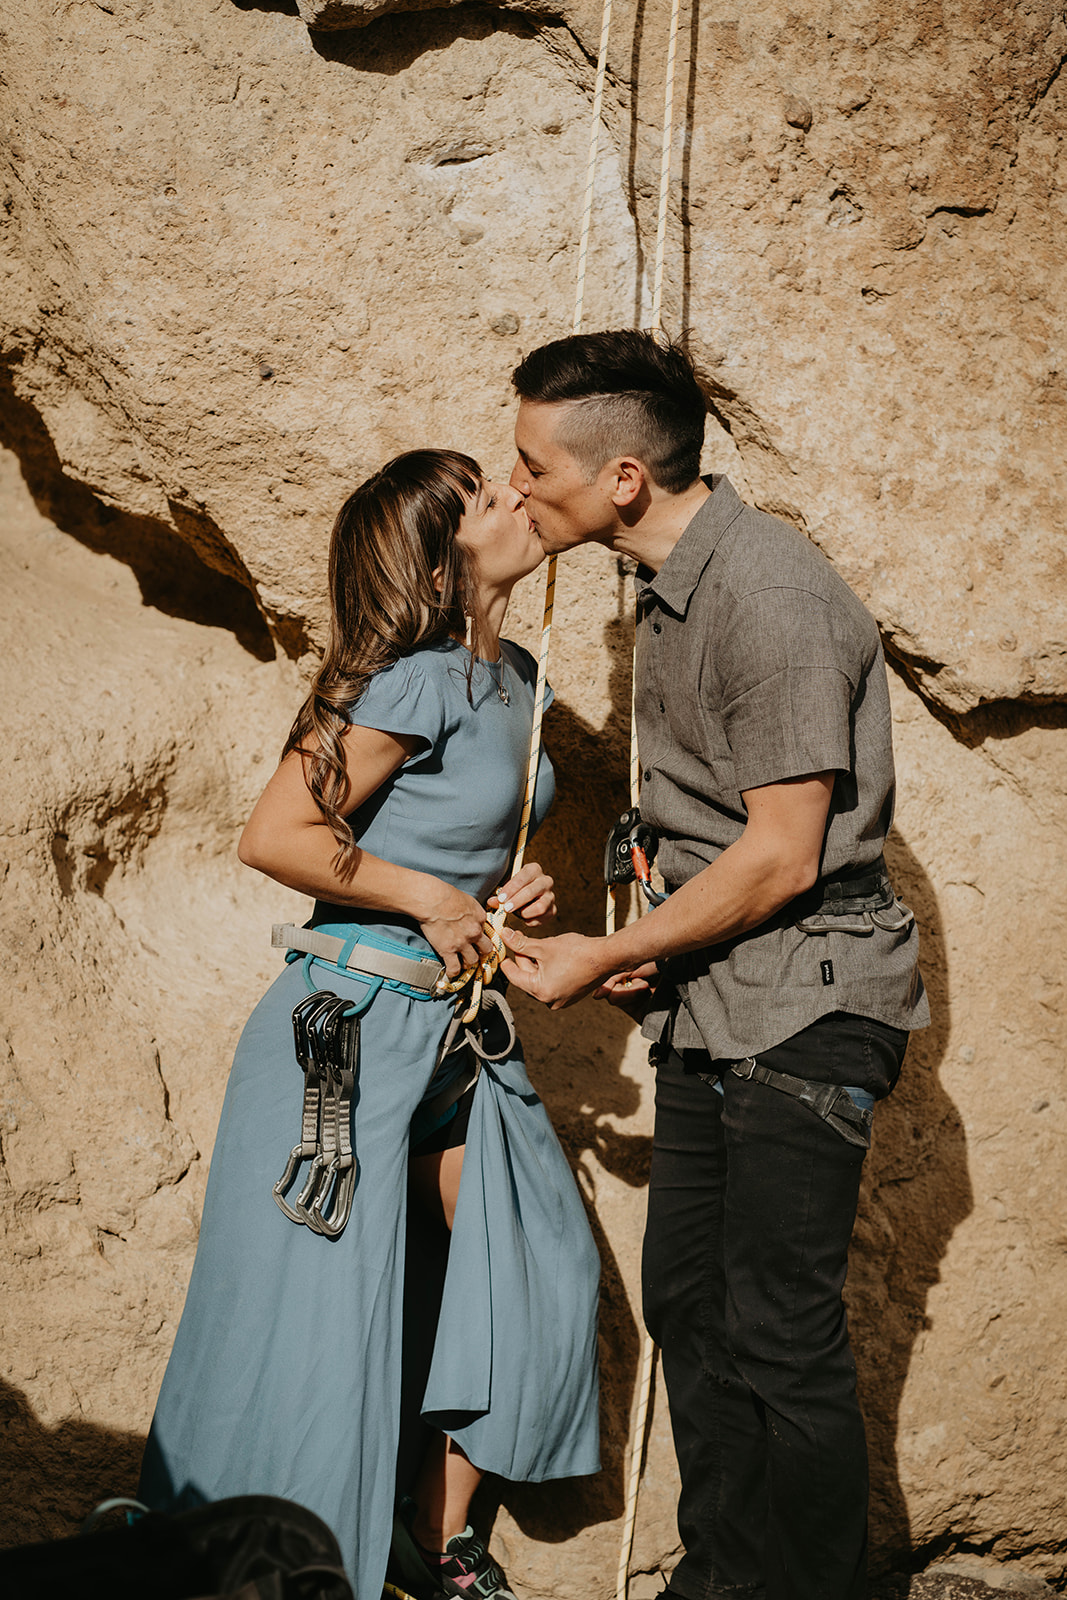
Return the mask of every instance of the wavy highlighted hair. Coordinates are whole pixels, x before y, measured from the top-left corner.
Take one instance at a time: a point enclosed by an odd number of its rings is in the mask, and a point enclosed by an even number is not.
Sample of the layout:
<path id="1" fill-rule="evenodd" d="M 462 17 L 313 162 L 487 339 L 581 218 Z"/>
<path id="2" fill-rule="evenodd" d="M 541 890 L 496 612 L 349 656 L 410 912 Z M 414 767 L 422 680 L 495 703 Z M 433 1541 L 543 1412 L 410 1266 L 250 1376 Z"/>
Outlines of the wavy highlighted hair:
<path id="1" fill-rule="evenodd" d="M 483 475 L 474 459 L 450 450 L 416 450 L 396 457 L 356 489 L 341 508 L 331 534 L 329 562 L 331 621 L 328 645 L 308 696 L 297 714 L 282 755 L 297 749 L 304 759 L 305 780 L 339 845 L 335 866 L 343 878 L 352 875 L 359 853 L 345 814 L 349 793 L 341 736 L 349 724 L 345 713 L 359 698 L 372 675 L 420 647 L 463 634 L 470 613 L 477 650 L 478 621 L 470 560 L 455 540 L 467 500 L 478 492 Z"/>

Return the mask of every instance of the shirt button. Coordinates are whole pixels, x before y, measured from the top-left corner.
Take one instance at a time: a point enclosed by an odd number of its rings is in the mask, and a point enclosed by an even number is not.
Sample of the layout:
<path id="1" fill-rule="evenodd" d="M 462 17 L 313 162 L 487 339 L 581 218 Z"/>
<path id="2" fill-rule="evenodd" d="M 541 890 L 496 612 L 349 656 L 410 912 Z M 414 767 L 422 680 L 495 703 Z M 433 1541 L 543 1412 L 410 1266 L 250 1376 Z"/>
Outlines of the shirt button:
<path id="1" fill-rule="evenodd" d="M 660 701 L 659 704 L 659 709 L 661 713 L 665 713 L 665 706 L 664 702 Z"/>
<path id="2" fill-rule="evenodd" d="M 643 778 L 645 782 L 650 781 L 652 774 L 651 769 L 645 769 L 643 773 Z"/>
<path id="3" fill-rule="evenodd" d="M 652 632 L 657 635 L 661 633 L 662 629 L 661 624 L 657 622 L 652 622 Z"/>

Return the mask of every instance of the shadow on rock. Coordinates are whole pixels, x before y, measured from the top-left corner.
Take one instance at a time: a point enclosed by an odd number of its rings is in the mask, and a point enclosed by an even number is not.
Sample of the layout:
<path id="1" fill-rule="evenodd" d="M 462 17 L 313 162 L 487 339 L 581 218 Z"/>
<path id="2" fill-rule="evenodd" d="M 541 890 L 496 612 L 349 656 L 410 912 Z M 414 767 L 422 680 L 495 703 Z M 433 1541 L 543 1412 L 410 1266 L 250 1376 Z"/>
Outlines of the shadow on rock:
<path id="1" fill-rule="evenodd" d="M 908 1511 L 897 1468 L 897 1442 L 901 1399 L 916 1344 L 927 1325 L 927 1301 L 953 1233 L 973 1207 L 964 1130 L 958 1109 L 941 1085 L 940 1073 L 951 1025 L 951 986 L 940 912 L 930 879 L 901 838 L 892 832 L 885 851 L 897 892 L 914 911 L 921 931 L 920 962 L 930 1001 L 932 1026 L 912 1036 L 898 1087 L 876 1113 L 873 1147 L 866 1164 L 846 1295 L 870 1450 L 872 1568 L 906 1565 L 911 1545 Z"/>
<path id="2" fill-rule="evenodd" d="M 41 1423 L 22 1392 L 0 1379 L 0 1546 L 8 1547 L 65 1537 L 76 1533 L 85 1516 L 102 1499 L 117 1495 L 131 1496 L 135 1493 L 144 1441 L 143 1435 L 110 1430 L 79 1419 L 66 1419 L 52 1429 Z"/>
<path id="3" fill-rule="evenodd" d="M 180 534 L 154 518 L 122 512 L 98 499 L 88 487 L 66 476 L 51 438 L 36 411 L 15 394 L 8 369 L 0 365 L 0 443 L 17 454 L 26 484 L 40 512 L 64 533 L 98 554 L 106 554 L 128 566 L 137 581 L 144 604 L 170 616 L 231 632 L 243 648 L 260 661 L 275 660 L 276 651 L 267 623 L 257 607 L 247 569 L 220 529 L 200 509 L 171 502 L 171 512 Z M 295 641 L 292 648 L 298 655 L 303 643 Z"/>

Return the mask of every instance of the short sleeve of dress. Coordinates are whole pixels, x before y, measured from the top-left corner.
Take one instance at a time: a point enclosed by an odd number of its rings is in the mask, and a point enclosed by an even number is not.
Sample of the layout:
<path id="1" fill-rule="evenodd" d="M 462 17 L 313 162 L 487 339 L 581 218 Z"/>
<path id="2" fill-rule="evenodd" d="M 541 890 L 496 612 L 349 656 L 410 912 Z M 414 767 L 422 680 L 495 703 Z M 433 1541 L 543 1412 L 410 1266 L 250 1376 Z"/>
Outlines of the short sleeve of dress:
<path id="1" fill-rule="evenodd" d="M 861 676 L 858 655 L 829 603 L 821 596 L 794 587 L 764 589 L 739 599 L 727 637 L 718 641 L 717 654 L 722 674 L 723 715 L 739 792 L 823 771 L 848 771 L 851 763 L 851 711 L 853 691 Z"/>
<path id="2" fill-rule="evenodd" d="M 351 724 L 419 740 L 419 748 L 408 761 L 419 760 L 440 741 L 446 730 L 446 716 L 440 675 L 427 671 L 424 662 L 409 656 L 374 674 L 359 698 L 346 714 Z"/>

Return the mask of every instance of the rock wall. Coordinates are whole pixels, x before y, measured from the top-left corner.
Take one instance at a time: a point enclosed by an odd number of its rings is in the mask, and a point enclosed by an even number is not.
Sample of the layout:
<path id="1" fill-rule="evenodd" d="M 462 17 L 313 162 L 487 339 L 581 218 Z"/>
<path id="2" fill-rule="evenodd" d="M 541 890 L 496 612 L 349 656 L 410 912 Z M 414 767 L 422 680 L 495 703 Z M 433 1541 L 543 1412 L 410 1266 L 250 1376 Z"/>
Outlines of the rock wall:
<path id="1" fill-rule="evenodd" d="M 0 422 L 5 608 L 2 933 L 7 977 L 2 1066 L 4 1539 L 67 1532 L 99 1495 L 128 1490 L 182 1300 L 227 1062 L 244 1016 L 275 968 L 264 930 L 301 905 L 235 865 L 235 838 L 286 732 L 322 624 L 325 542 L 332 513 L 352 484 L 396 450 L 427 441 L 473 450 L 495 474 L 511 469 L 509 371 L 526 348 L 569 330 L 599 15 L 590 7 L 440 8 L 376 17 L 348 0 L 73 0 L 46 9 L 0 0 L 9 145 L 0 194 Z M 1060 1580 L 1066 1561 L 1057 1447 L 1064 1420 L 1064 893 L 1065 714 L 1062 141 L 1067 119 L 1062 6 L 821 0 L 795 14 L 778 1 L 693 5 L 682 17 L 665 325 L 689 328 L 716 387 L 707 458 L 755 502 L 790 518 L 825 549 L 877 614 L 893 664 L 901 795 L 892 868 L 920 918 L 935 1018 L 879 1120 L 854 1251 L 849 1303 L 871 1430 L 876 1553 L 981 1550 Z M 601 1597 L 613 1592 L 625 1442 L 638 1352 L 637 1259 L 651 1123 L 649 1075 L 630 1029 L 588 1005 L 561 1017 L 521 1008 L 531 1066 L 578 1171 L 604 1257 L 605 1473 L 581 1485 L 500 1490 L 483 1508 L 524 1595 Z M 629 630 L 625 585 L 613 561 L 594 549 L 561 565 L 551 732 L 563 797 L 540 842 L 574 925 L 597 927 L 602 831 L 624 796 Z M 587 290 L 586 326 L 626 325 L 648 305 L 667 5 L 615 8 Z M 634 1600 L 656 1592 L 675 1551 L 672 1450 L 658 1394 L 635 1545 Z M 518 596 L 516 634 L 530 642 L 540 616 L 536 577 Z"/>

